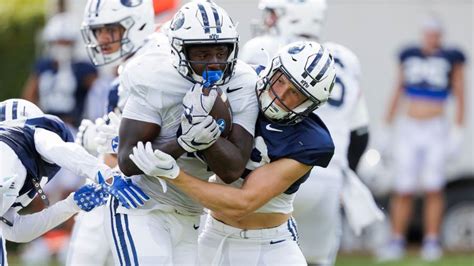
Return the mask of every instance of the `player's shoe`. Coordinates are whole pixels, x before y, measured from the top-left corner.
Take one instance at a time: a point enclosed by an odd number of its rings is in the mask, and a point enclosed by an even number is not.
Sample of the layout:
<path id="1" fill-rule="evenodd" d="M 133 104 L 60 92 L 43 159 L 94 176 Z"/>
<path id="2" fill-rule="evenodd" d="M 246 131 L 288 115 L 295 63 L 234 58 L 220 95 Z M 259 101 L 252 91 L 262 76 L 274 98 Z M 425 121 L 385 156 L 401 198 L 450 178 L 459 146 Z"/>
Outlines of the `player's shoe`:
<path id="1" fill-rule="evenodd" d="M 405 241 L 400 239 L 392 239 L 376 251 L 376 260 L 379 262 L 395 261 L 403 259 L 405 255 Z"/>
<path id="2" fill-rule="evenodd" d="M 438 240 L 430 239 L 425 239 L 423 242 L 422 248 L 420 254 L 421 258 L 425 261 L 436 261 L 440 259 L 442 257 L 443 253 L 442 248 Z"/>

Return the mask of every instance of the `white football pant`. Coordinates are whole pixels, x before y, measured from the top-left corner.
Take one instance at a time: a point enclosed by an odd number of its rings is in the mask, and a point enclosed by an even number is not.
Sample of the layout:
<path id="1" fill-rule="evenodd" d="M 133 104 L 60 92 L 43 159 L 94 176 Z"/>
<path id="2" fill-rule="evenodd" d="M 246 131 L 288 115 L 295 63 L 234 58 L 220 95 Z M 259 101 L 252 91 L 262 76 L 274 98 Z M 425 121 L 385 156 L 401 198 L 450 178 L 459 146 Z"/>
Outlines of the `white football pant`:
<path id="1" fill-rule="evenodd" d="M 297 193 L 294 204 L 294 211 L 293 215 L 298 222 L 298 226 L 300 238 L 299 242 L 302 251 L 308 263 L 323 265 L 333 265 L 335 261 L 339 247 L 342 232 L 340 206 L 340 194 L 342 189 L 343 177 L 341 170 L 335 169 L 314 167 L 307 181 L 301 185 Z"/>
<path id="2" fill-rule="evenodd" d="M 227 225 L 213 218 L 209 215 L 204 229 L 199 238 L 199 265 L 206 265 L 253 266 L 294 265 L 307 265 L 303 255 L 298 245 L 298 236 L 296 224 L 293 218 L 291 218 L 280 226 L 268 229 L 254 230 L 244 230 Z"/>
<path id="3" fill-rule="evenodd" d="M 160 210 L 146 210 L 142 209 L 126 210 L 128 214 L 122 213 L 118 207 L 119 203 L 115 198 L 111 198 L 107 205 L 108 210 L 105 221 L 106 233 L 108 239 L 111 247 L 115 265 L 197 265 L 197 244 L 199 223 L 200 215 L 194 216 L 183 215 L 176 212 L 167 212 Z"/>

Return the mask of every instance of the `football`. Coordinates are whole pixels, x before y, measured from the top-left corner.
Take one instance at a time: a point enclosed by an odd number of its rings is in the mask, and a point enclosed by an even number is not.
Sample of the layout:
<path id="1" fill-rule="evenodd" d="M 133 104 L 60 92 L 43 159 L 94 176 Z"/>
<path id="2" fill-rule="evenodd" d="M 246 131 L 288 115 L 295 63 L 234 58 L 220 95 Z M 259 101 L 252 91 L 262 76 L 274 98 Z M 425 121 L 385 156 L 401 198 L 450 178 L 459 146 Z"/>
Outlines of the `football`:
<path id="1" fill-rule="evenodd" d="M 214 87 L 204 89 L 203 92 L 206 95 L 213 89 L 217 90 L 218 95 L 214 103 L 213 107 L 209 113 L 216 121 L 222 133 L 221 134 L 222 137 L 227 137 L 232 129 L 232 122 L 233 122 L 231 106 L 228 100 L 227 96 L 224 91 L 218 87 L 214 86 Z"/>

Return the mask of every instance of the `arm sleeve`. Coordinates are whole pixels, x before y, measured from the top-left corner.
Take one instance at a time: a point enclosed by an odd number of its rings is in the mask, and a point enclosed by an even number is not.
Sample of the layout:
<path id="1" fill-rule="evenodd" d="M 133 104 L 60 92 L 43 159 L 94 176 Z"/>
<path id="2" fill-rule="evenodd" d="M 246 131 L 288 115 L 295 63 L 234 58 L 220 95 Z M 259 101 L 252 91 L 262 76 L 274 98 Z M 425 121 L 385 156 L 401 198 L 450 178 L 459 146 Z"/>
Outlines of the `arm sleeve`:
<path id="1" fill-rule="evenodd" d="M 86 177 L 96 182 L 97 172 L 100 171 L 106 171 L 110 168 L 99 161 L 99 159 L 91 155 L 82 147 L 75 143 L 69 142 L 65 142 L 56 134 L 43 128 L 36 128 L 34 135 L 35 147 L 38 152 L 43 158 L 49 162 L 54 163 L 71 171 L 77 175 Z"/>
<path id="2" fill-rule="evenodd" d="M 258 102 L 257 98 L 255 95 L 255 84 L 257 80 L 256 74 L 252 73 L 253 74 L 248 74 L 242 77 L 242 79 L 247 81 L 239 86 L 245 87 L 237 97 L 231 99 L 231 103 L 233 119 L 233 124 L 237 124 L 241 126 L 253 136 L 255 132 L 255 126 L 259 111 Z M 229 98 L 230 99 L 229 95 L 227 95 Z"/>
<path id="3" fill-rule="evenodd" d="M 67 198 L 54 204 L 54 205 L 39 212 L 28 215 L 20 215 L 12 208 L 5 214 L 5 218 L 13 223 L 12 227 L 0 221 L 0 227 L 5 238 L 6 239 L 13 242 L 22 243 L 29 242 L 62 223 L 71 217 L 76 213 L 80 211 L 80 208 L 74 203 L 73 196 L 72 192 Z"/>

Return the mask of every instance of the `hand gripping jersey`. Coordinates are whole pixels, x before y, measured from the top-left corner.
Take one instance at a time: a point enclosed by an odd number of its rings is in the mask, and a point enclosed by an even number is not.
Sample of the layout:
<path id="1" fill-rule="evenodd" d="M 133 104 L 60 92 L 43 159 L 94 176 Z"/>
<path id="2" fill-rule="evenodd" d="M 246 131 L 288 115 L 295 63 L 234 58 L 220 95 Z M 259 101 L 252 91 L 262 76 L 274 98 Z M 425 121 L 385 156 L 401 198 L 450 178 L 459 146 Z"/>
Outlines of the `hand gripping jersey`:
<path id="1" fill-rule="evenodd" d="M 259 167 L 283 158 L 287 158 L 292 159 L 304 164 L 314 166 L 327 167 L 334 153 L 334 145 L 330 133 L 321 119 L 316 114 L 311 114 L 301 122 L 291 126 L 283 126 L 272 123 L 260 114 L 257 121 L 254 144 L 250 159 L 246 165 L 246 169 L 242 177 L 231 184 L 233 187 L 242 187 L 246 176 L 253 170 Z M 283 193 L 272 199 L 267 203 L 256 211 L 262 213 L 291 213 L 293 210 L 293 202 L 297 191 L 302 183 L 306 181 L 311 170 L 294 183 Z M 217 182 L 222 183 L 218 178 Z"/>
<path id="2" fill-rule="evenodd" d="M 154 142 L 163 143 L 175 139 L 177 131 L 180 125 L 180 117 L 183 111 L 182 106 L 182 100 L 185 94 L 193 85 L 190 81 L 181 76 L 172 64 L 169 44 L 166 36 L 162 34 L 156 34 L 156 44 L 145 51 L 140 55 L 133 58 L 125 67 L 123 72 L 120 76 L 120 86 L 130 91 L 130 96 L 125 106 L 123 117 L 160 125 L 161 129 L 160 135 Z M 234 75 L 229 82 L 221 86 L 227 95 L 233 112 L 233 123 L 241 126 L 254 136 L 255 123 L 258 112 L 258 105 L 255 93 L 255 85 L 257 76 L 252 68 L 239 60 L 236 66 Z M 164 209 L 173 208 L 183 213 L 198 214 L 202 213 L 202 206 L 194 201 L 171 184 L 168 184 L 168 191 L 164 194 L 157 178 L 142 176 L 133 176 L 134 181 L 153 199 L 143 207 L 151 209 Z M 213 173 L 207 170 L 207 165 L 192 154 L 185 154 L 177 160 L 181 169 L 206 181 Z"/>
<path id="3" fill-rule="evenodd" d="M 445 101 L 451 90 L 451 75 L 454 64 L 464 63 L 465 57 L 463 53 L 456 49 L 451 49 L 441 48 L 432 55 L 425 55 L 419 47 L 411 47 L 402 51 L 399 56 L 400 64 L 402 65 L 404 78 L 403 83 L 406 95 L 410 97 L 420 97 L 426 99 Z"/>
<path id="4" fill-rule="evenodd" d="M 74 142 L 73 136 L 62 121 L 58 117 L 50 115 L 46 115 L 43 117 L 34 118 L 23 121 L 13 121 L 0 124 L 0 141 L 8 145 L 16 154 L 28 172 L 24 183 L 19 193 L 19 197 L 12 207 L 18 210 L 28 205 L 36 195 L 37 191 L 34 186 L 35 181 L 43 185 L 51 180 L 61 168 L 56 164 L 45 161 L 35 148 L 35 143 L 34 136 L 36 128 L 42 128 L 58 134 L 65 142 Z"/>

